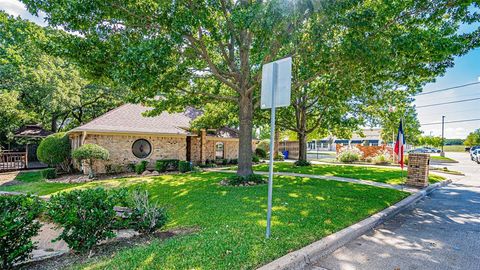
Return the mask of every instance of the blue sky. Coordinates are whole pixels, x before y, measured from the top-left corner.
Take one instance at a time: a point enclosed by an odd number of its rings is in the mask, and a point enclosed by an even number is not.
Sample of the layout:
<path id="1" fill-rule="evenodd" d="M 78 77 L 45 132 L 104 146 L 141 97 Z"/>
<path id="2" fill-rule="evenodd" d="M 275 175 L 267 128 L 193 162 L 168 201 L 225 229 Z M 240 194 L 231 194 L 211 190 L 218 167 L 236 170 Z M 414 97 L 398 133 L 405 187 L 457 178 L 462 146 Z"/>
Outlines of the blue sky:
<path id="1" fill-rule="evenodd" d="M 461 57 L 455 58 L 455 66 L 449 69 L 444 76 L 437 78 L 436 82 L 428 84 L 424 87 L 424 92 L 480 81 L 480 47 Z M 440 122 L 442 115 L 446 115 L 446 121 L 451 121 L 468 119 L 480 117 L 480 100 L 474 101 L 431 107 L 417 109 L 419 119 L 421 124 Z M 480 84 L 471 86 L 428 95 L 418 96 L 415 104 L 419 106 L 435 103 L 452 101 L 471 98 L 480 97 Z M 43 19 L 32 15 L 26 11 L 24 5 L 16 0 L 0 0 L 0 9 L 14 16 L 20 16 L 41 25 L 46 25 Z M 445 129 L 445 136 L 448 138 L 465 138 L 467 134 L 475 129 L 480 128 L 480 121 L 470 122 L 446 124 Z M 422 131 L 427 135 L 441 135 L 441 125 L 422 125 Z M 466 25 L 462 29 L 463 32 L 470 32 L 475 27 Z"/>

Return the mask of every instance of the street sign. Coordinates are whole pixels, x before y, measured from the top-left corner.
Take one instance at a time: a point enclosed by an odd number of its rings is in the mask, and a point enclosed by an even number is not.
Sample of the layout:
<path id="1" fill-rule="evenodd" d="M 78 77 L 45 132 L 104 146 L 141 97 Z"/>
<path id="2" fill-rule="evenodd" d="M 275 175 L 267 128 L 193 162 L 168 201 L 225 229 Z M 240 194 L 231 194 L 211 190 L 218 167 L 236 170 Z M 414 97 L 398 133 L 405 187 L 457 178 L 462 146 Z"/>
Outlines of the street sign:
<path id="1" fill-rule="evenodd" d="M 275 111 L 276 107 L 285 107 L 290 105 L 291 87 L 292 61 L 291 57 L 290 57 L 266 64 L 262 68 L 262 78 L 261 101 L 261 108 L 264 109 L 271 108 L 271 120 L 270 151 L 268 191 L 267 218 L 266 238 L 270 237 L 272 206 L 273 180 L 273 170 L 274 148 L 275 118 Z"/>
<path id="2" fill-rule="evenodd" d="M 291 91 L 292 63 L 292 59 L 293 58 L 289 57 L 273 62 L 264 65 L 262 69 L 262 77 L 261 100 L 261 109 L 268 109 L 272 107 L 272 94 L 273 84 L 277 85 L 276 86 L 275 96 L 275 100 L 276 107 L 286 107 L 290 105 Z M 275 81 L 273 75 L 273 69 L 276 64 L 277 68 L 277 75 Z"/>

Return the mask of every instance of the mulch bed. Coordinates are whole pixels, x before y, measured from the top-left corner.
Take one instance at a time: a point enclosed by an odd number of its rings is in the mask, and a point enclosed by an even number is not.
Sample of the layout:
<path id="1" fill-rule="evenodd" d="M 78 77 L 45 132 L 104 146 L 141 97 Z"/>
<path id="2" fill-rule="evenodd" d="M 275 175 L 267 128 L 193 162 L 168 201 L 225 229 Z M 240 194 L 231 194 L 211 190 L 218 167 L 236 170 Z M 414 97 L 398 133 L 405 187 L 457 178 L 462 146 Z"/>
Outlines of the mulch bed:
<path id="1" fill-rule="evenodd" d="M 49 270 L 53 270 L 66 268 L 76 264 L 80 264 L 94 262 L 102 258 L 107 258 L 115 256 L 119 252 L 125 249 L 151 244 L 154 240 L 164 240 L 172 237 L 185 235 L 197 232 L 200 228 L 193 227 L 189 228 L 182 228 L 161 232 L 157 232 L 152 235 L 140 235 L 129 238 L 124 238 L 96 246 L 89 254 L 80 254 L 70 253 L 40 261 L 28 263 L 18 266 L 17 269 Z"/>

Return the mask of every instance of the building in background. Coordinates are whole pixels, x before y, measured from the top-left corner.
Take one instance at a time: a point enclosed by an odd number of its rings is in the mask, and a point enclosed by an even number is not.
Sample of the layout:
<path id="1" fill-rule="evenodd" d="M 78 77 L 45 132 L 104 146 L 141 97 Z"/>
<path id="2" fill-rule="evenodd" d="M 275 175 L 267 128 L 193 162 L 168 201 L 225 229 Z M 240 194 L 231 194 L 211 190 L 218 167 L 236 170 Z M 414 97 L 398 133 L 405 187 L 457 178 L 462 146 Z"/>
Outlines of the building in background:
<path id="1" fill-rule="evenodd" d="M 362 134 L 354 133 L 351 138 L 339 138 L 331 136 L 317 140 L 313 140 L 307 143 L 307 149 L 310 151 L 335 151 L 338 144 L 344 146 L 353 145 L 377 146 L 388 143 L 381 140 L 381 136 L 382 128 L 368 128 L 362 130 Z"/>

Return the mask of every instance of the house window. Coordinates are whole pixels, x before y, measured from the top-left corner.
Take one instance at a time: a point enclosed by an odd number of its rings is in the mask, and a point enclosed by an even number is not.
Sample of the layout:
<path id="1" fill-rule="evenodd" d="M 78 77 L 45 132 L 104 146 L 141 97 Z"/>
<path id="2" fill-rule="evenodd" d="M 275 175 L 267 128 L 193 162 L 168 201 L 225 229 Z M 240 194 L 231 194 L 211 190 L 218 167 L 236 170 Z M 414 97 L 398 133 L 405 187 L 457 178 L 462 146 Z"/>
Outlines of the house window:
<path id="1" fill-rule="evenodd" d="M 215 158 L 218 159 L 223 159 L 224 157 L 224 143 L 222 142 L 217 142 L 215 145 Z"/>
<path id="2" fill-rule="evenodd" d="M 152 150 L 152 148 L 150 142 L 144 139 L 139 139 L 135 141 L 132 146 L 132 152 L 136 158 L 145 158 L 149 156 Z"/>

